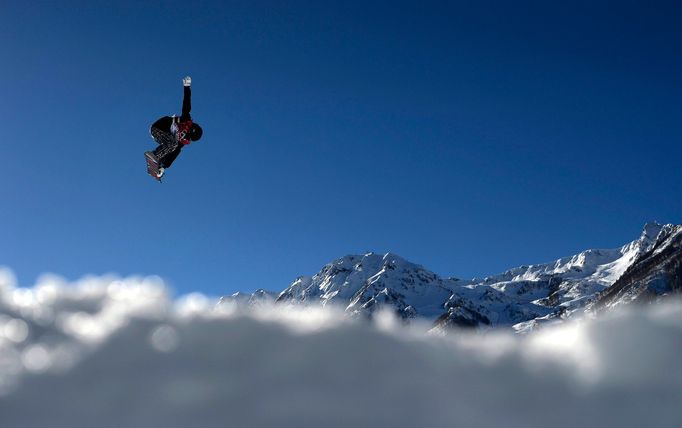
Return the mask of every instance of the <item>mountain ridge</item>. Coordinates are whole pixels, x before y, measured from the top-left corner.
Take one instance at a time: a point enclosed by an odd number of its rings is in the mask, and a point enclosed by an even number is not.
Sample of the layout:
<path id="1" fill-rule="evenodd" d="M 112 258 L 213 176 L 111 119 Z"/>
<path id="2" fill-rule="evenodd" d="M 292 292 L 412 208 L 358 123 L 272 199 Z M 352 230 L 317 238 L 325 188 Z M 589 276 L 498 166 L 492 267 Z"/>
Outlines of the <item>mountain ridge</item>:
<path id="1" fill-rule="evenodd" d="M 486 278 L 465 280 L 442 277 L 393 253 L 379 254 L 371 252 L 361 255 L 347 255 L 330 262 L 313 276 L 300 276 L 280 293 L 259 290 L 252 294 L 240 293 L 223 297 L 219 303 L 251 306 L 266 303 L 293 305 L 337 305 L 349 316 L 371 316 L 378 310 L 389 309 L 402 319 L 409 320 L 418 318 L 432 322 L 436 331 L 458 326 L 485 328 L 502 326 L 510 327 L 519 332 L 527 332 L 546 322 L 555 322 L 586 311 L 594 311 L 657 295 L 678 292 L 682 283 L 682 225 L 651 223 L 645 225 L 639 238 L 615 249 L 590 249 L 546 263 L 519 266 Z"/>

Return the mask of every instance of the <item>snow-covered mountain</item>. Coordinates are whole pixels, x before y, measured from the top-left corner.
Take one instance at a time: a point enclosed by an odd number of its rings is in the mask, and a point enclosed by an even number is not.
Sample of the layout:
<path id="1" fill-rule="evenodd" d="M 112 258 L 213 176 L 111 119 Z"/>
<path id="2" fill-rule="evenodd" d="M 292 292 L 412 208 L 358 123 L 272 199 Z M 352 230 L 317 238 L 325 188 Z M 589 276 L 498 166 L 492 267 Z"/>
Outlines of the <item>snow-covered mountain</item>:
<path id="1" fill-rule="evenodd" d="M 599 310 L 610 308 L 636 301 L 646 301 L 658 300 L 668 295 L 682 291 L 682 225 L 674 226 L 668 225 L 662 228 L 653 244 L 648 247 L 648 251 L 636 259 L 626 272 L 622 275 L 609 287 L 599 294 L 590 309 Z"/>
<path id="2" fill-rule="evenodd" d="M 380 308 L 389 309 L 404 319 L 421 318 L 435 323 L 435 329 L 457 326 L 479 327 L 512 326 L 518 331 L 529 331 L 541 323 L 556 321 L 587 310 L 611 306 L 647 296 L 667 294 L 679 290 L 682 283 L 682 249 L 682 226 L 648 223 L 639 238 L 617 249 L 592 249 L 548 263 L 522 266 L 479 280 L 445 279 L 419 265 L 410 262 L 392 253 L 381 254 L 348 255 L 326 265 L 316 275 L 299 277 L 274 299 L 278 304 L 299 305 L 338 305 L 350 316 L 370 316 Z M 252 295 L 240 293 L 221 299 L 223 303 L 231 302 L 250 305 L 271 299 L 273 294 L 260 290 Z"/>
<path id="3" fill-rule="evenodd" d="M 443 304 L 452 293 L 452 281 L 444 280 L 433 273 L 396 255 L 390 253 L 383 255 L 369 253 L 361 256 L 352 255 L 341 258 L 327 265 L 318 273 L 311 277 L 300 277 L 279 295 L 277 302 L 295 304 L 302 303 L 337 304 L 345 307 L 345 311 L 351 315 L 370 314 L 380 308 L 389 307 L 397 312 L 402 318 L 412 318 L 418 316 L 428 318 L 435 318 L 443 312 Z"/>
<path id="4" fill-rule="evenodd" d="M 278 293 L 269 291 L 263 289 L 259 289 L 252 293 L 237 292 L 231 295 L 221 297 L 219 301 L 219 305 L 233 304 L 242 307 L 251 307 L 274 302 L 278 295 Z"/>

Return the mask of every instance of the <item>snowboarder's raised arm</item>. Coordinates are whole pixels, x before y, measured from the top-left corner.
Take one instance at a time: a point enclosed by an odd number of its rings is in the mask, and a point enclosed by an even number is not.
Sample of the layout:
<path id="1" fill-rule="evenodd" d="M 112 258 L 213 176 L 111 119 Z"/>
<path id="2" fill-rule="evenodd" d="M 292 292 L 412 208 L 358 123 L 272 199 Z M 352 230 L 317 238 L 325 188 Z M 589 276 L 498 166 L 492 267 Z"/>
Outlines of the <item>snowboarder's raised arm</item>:
<path id="1" fill-rule="evenodd" d="M 184 92 L 183 96 L 182 113 L 180 119 L 181 122 L 183 122 L 191 119 L 190 113 L 191 109 L 191 78 L 188 76 L 183 79 L 183 88 Z"/>

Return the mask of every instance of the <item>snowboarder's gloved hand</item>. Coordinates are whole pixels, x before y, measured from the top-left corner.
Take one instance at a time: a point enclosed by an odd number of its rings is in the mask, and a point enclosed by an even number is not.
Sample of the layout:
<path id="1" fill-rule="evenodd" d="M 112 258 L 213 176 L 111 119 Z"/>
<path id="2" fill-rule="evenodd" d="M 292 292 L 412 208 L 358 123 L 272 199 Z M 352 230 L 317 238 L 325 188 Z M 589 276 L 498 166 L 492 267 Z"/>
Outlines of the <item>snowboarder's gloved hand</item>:
<path id="1" fill-rule="evenodd" d="M 188 76 L 184 78 L 183 79 L 183 86 L 188 87 L 191 85 L 191 78 L 192 77 Z"/>

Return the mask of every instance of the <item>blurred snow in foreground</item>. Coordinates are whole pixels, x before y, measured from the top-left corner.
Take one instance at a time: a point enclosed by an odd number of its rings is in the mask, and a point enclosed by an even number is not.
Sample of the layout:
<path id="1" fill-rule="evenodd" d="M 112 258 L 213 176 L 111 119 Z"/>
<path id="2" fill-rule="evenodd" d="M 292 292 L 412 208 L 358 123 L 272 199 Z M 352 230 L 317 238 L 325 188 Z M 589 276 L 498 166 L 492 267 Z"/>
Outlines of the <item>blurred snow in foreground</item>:
<path id="1" fill-rule="evenodd" d="M 225 305 L 216 309 L 214 300 L 198 294 L 173 300 L 160 278 L 89 277 L 70 285 L 57 277 L 45 276 L 32 289 L 17 288 L 10 270 L 0 269 L 0 424 L 3 428 L 37 426 L 64 427 L 177 427 L 432 426 L 502 426 L 507 427 L 558 426 L 682 426 L 682 363 L 682 305 L 678 302 L 615 313 L 596 320 L 585 320 L 546 328 L 525 336 L 493 332 L 474 334 L 464 332 L 446 337 L 425 333 L 428 325 L 405 326 L 385 313 L 370 322 L 353 321 L 330 309 L 264 307 L 245 312 Z"/>

